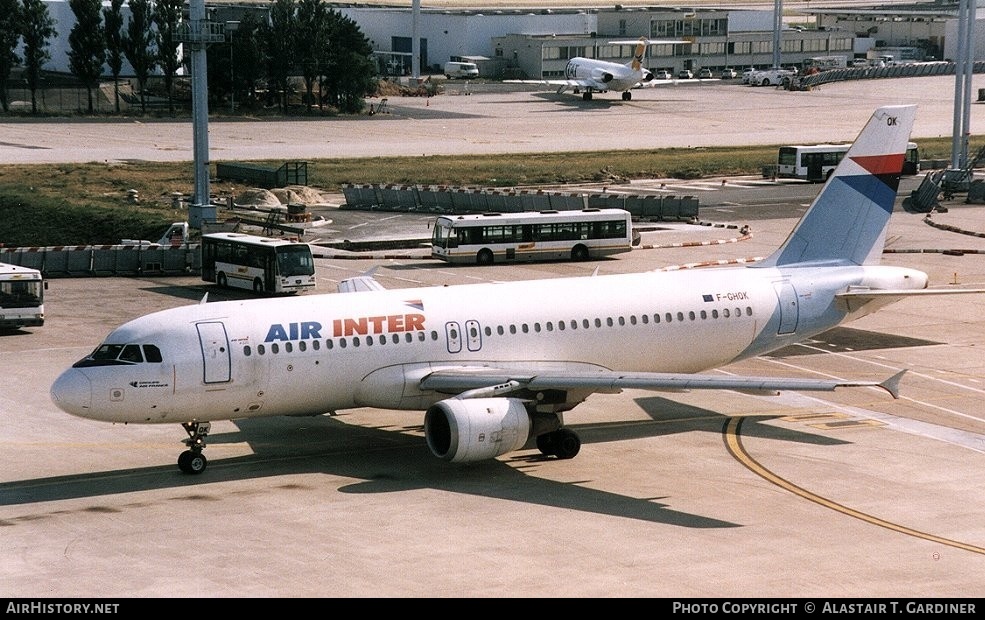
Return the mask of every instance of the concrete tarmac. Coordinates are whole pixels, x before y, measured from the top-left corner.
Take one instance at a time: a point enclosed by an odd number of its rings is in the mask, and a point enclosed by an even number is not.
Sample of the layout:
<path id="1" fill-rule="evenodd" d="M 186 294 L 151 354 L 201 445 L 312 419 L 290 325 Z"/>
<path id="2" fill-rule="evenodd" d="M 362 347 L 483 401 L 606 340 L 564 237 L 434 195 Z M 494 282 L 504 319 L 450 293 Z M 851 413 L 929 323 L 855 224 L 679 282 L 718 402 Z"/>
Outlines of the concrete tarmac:
<path id="1" fill-rule="evenodd" d="M 274 160 L 308 160 L 328 158 L 552 152 L 836 142 L 852 141 L 877 106 L 916 103 L 919 107 L 913 134 L 915 139 L 953 135 L 954 76 L 854 81 L 823 85 L 810 92 L 786 91 L 776 87 L 744 87 L 736 81 L 681 81 L 673 85 L 633 90 L 633 101 L 623 102 L 618 93 L 597 94 L 590 103 L 571 93 L 556 94 L 552 88 L 446 82 L 443 95 L 432 97 L 388 97 L 386 113 L 350 118 L 279 120 L 248 117 L 210 122 L 208 136 L 211 161 Z M 24 121 L 0 122 L 0 161 L 7 163 L 113 162 L 122 161 L 193 161 L 192 121 L 186 119 L 178 122 L 161 120 L 39 123 Z M 985 120 L 975 100 L 969 128 L 971 135 L 985 135 Z M 985 75 L 973 75 L 972 93 L 985 86 Z M 380 99 L 370 100 L 377 109 Z"/>
<path id="2" fill-rule="evenodd" d="M 209 468 L 201 477 L 181 475 L 175 464 L 185 434 L 178 426 L 117 426 L 69 417 L 51 403 L 47 390 L 59 372 L 94 348 L 115 325 L 150 311 L 231 295 L 192 277 L 56 279 L 49 283 L 46 326 L 0 336 L 0 444 L 5 456 L 0 482 L 4 559 L 0 566 L 0 596 L 29 598 L 458 597 L 868 598 L 975 599 L 985 594 L 985 502 L 984 322 L 981 295 L 905 300 L 802 345 L 723 369 L 731 373 L 881 379 L 906 368 L 900 399 L 869 389 L 766 397 L 727 392 L 671 394 L 636 391 L 594 396 L 565 417 L 583 439 L 581 454 L 569 461 L 548 460 L 532 449 L 473 465 L 450 465 L 431 456 L 422 437 L 422 413 L 361 409 L 316 418 L 278 418 L 214 423 L 208 446 Z M 416 256 L 381 260 L 375 275 L 388 288 L 583 274 L 635 271 L 766 255 L 788 235 L 804 205 L 791 205 L 791 217 L 756 220 L 747 239 L 731 243 L 639 250 L 601 262 L 453 268 Z M 958 204 L 929 218 L 897 209 L 891 221 L 884 263 L 924 269 L 936 286 L 985 287 L 985 238 L 971 234 L 985 231 L 985 206 Z M 826 97 L 832 139 L 851 139 L 871 113 L 875 102 L 828 86 L 820 93 L 769 92 L 769 96 Z M 371 267 L 364 259 L 318 258 L 319 291 Z M 770 141 L 809 141 L 828 124 L 813 111 L 788 109 L 794 130 Z M 664 123 L 655 112 L 651 122 L 605 123 L 631 149 L 642 128 L 655 137 Z M 540 119 L 568 126 L 583 106 L 551 100 Z M 426 123 L 405 118 L 403 139 L 426 149 Z M 697 122 L 690 133 L 710 141 L 723 128 Z M 556 135 L 559 150 L 582 146 L 576 131 Z M 455 99 L 458 113 L 469 116 L 480 95 Z M 485 109 L 498 111 L 505 124 L 517 108 L 506 102 Z M 105 124 L 103 130 L 127 140 L 119 125 Z M 756 139 L 735 126 L 734 141 Z M 118 145 L 114 159 L 127 159 L 131 151 Z M 763 118 L 781 113 L 760 103 Z M 613 101 L 608 110 L 636 107 Z M 294 157 L 286 146 L 277 157 Z"/>

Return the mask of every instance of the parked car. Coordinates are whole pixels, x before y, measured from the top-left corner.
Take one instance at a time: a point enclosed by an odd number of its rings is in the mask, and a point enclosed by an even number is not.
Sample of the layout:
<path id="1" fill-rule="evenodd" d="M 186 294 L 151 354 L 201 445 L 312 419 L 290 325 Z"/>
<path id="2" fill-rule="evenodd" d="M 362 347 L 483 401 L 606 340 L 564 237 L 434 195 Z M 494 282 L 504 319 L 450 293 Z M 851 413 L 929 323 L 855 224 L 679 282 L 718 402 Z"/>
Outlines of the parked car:
<path id="1" fill-rule="evenodd" d="M 742 72 L 741 79 L 741 84 L 749 84 L 751 76 L 757 72 L 758 70 L 752 67 L 749 67 Z"/>
<path id="2" fill-rule="evenodd" d="M 698 74 L 698 78 L 700 79 L 713 78 L 713 74 L 710 68 L 705 67 L 699 70 Z"/>
<path id="3" fill-rule="evenodd" d="M 679 70 L 678 75 L 677 74 L 678 79 L 692 79 L 694 76 L 693 72 L 687 69 Z"/>
<path id="4" fill-rule="evenodd" d="M 726 68 L 722 70 L 720 77 L 722 79 L 735 79 L 738 75 L 737 71 L 732 68 Z"/>
<path id="5" fill-rule="evenodd" d="M 669 80 L 674 78 L 671 71 L 665 69 L 661 69 L 654 73 L 654 79 L 663 80 Z"/>
<path id="6" fill-rule="evenodd" d="M 796 76 L 796 72 L 788 69 L 779 69 L 775 68 L 754 72 L 749 79 L 749 84 L 756 86 L 771 86 L 786 85 Z"/>

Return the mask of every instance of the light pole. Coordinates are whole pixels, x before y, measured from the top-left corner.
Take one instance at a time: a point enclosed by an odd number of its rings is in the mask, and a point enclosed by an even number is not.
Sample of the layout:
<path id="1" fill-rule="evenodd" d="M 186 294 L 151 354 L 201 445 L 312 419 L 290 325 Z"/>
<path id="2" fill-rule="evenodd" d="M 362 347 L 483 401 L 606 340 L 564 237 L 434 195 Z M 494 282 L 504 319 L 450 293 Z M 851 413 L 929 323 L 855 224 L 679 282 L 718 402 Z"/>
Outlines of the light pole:
<path id="1" fill-rule="evenodd" d="M 230 109 L 231 113 L 235 113 L 235 91 L 234 68 L 234 40 L 233 36 L 240 23 L 239 21 L 226 21 L 226 29 L 229 34 L 230 52 Z"/>

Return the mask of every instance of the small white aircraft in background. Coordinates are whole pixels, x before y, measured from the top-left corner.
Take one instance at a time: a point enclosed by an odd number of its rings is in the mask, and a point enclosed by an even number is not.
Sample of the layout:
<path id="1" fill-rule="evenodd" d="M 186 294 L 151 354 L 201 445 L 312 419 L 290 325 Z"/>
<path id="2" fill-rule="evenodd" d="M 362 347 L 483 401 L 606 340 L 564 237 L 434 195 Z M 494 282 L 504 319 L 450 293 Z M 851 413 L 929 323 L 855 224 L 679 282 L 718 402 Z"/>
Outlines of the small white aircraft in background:
<path id="1" fill-rule="evenodd" d="M 564 79 L 519 80 L 503 80 L 508 83 L 541 84 L 558 86 L 557 93 L 562 93 L 570 88 L 576 92 L 581 92 L 585 102 L 593 99 L 593 93 L 610 91 L 621 92 L 622 101 L 632 100 L 632 89 L 650 84 L 654 79 L 653 73 L 643 65 L 647 46 L 651 44 L 668 44 L 677 45 L 691 42 L 683 40 L 649 40 L 641 37 L 638 41 L 610 41 L 609 45 L 636 45 L 634 56 L 630 62 L 625 64 L 582 57 L 571 58 L 566 65 Z"/>
<path id="2" fill-rule="evenodd" d="M 617 393 L 626 388 L 671 391 L 713 389 L 768 394 L 781 390 L 834 390 L 841 387 L 881 387 L 897 398 L 901 371 L 882 381 L 756 377 L 701 373 L 802 341 L 910 295 L 979 292 L 984 290 L 928 289 L 928 275 L 915 269 L 879 265 L 915 113 L 915 106 L 886 106 L 877 110 L 783 245 L 763 261 L 743 266 L 387 290 L 366 274 L 333 294 L 196 304 L 149 314 L 117 327 L 94 350 L 59 376 L 50 389 L 53 402 L 67 413 L 94 420 L 127 424 L 181 424 L 189 436 L 177 463 L 183 472 L 197 474 L 207 467 L 203 452 L 211 421 L 270 416 L 318 415 L 362 407 L 424 411 L 424 438 L 434 456 L 457 463 L 489 459 L 534 445 L 545 455 L 572 459 L 582 445 L 577 434 L 563 425 L 563 415 L 595 393 Z"/>

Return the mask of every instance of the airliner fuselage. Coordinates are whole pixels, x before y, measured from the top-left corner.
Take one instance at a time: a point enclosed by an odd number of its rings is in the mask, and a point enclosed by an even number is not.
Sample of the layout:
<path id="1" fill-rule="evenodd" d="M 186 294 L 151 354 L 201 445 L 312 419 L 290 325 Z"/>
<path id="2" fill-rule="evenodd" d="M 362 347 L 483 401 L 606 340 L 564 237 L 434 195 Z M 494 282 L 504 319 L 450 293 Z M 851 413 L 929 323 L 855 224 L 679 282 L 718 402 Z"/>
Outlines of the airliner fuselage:
<path id="1" fill-rule="evenodd" d="M 690 374 L 768 352 L 829 329 L 850 316 L 835 301 L 834 294 L 876 280 L 923 289 L 927 278 L 920 272 L 900 268 L 854 266 L 837 270 L 754 268 L 679 271 L 381 291 L 199 304 L 150 314 L 123 325 L 106 337 L 105 344 L 151 346 L 160 351 L 160 361 L 107 360 L 105 364 L 89 362 L 67 371 L 52 388 L 58 405 L 77 415 L 112 422 L 168 423 L 262 416 L 319 414 L 357 407 L 423 410 L 448 395 L 418 388 L 423 377 L 445 366 L 555 370 L 589 369 Z"/>

